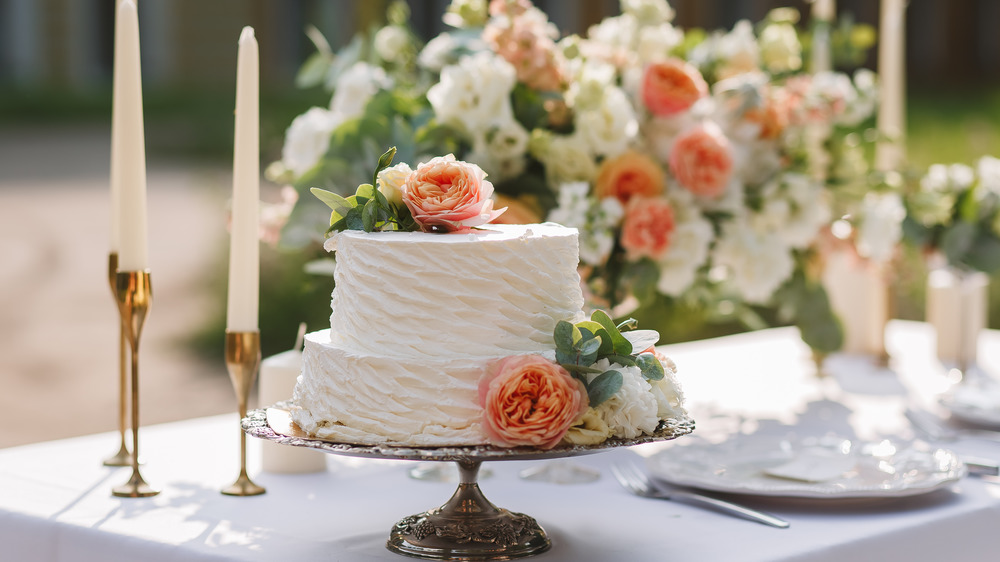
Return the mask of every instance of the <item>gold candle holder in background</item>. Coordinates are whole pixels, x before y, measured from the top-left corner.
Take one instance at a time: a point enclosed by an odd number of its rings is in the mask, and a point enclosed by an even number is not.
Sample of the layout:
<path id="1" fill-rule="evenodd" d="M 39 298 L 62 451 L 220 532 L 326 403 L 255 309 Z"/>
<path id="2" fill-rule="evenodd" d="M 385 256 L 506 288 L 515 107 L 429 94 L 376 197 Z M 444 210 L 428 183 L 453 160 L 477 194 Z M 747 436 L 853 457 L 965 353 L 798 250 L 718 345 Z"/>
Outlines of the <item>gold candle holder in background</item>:
<path id="1" fill-rule="evenodd" d="M 127 336 L 131 350 L 131 422 L 133 444 L 131 457 L 132 475 L 127 483 L 113 488 L 112 492 L 115 497 L 147 497 L 160 493 L 145 482 L 139 471 L 138 454 L 139 403 L 138 382 L 138 351 L 141 332 L 151 301 L 150 272 L 146 271 L 119 271 L 116 275 L 116 292 L 122 324 Z"/>
<path id="2" fill-rule="evenodd" d="M 227 331 L 225 338 L 225 359 L 228 371 L 237 396 L 240 421 L 247 416 L 247 404 L 250 390 L 257 376 L 261 358 L 259 331 Z M 251 481 L 246 471 L 246 433 L 240 429 L 240 474 L 233 484 L 221 490 L 222 494 L 237 496 L 250 496 L 263 494 L 267 490 Z"/>
<path id="3" fill-rule="evenodd" d="M 126 441 L 127 413 L 126 415 L 127 400 L 126 342 L 126 326 L 120 319 L 119 324 L 119 419 L 120 447 L 117 453 L 103 461 L 104 466 L 128 466 L 132 464 L 131 455 L 128 449 Z M 118 256 L 117 252 L 110 252 L 108 266 L 108 278 L 112 295 L 117 304 L 117 280 Z"/>

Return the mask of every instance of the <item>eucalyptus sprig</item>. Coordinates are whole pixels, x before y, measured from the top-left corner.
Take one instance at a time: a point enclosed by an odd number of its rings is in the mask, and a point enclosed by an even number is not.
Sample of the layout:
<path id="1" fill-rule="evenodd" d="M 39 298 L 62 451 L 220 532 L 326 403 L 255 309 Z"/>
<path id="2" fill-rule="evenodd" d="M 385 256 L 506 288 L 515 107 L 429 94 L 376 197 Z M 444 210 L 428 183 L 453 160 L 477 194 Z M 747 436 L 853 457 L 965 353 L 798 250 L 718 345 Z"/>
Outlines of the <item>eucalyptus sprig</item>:
<path id="1" fill-rule="evenodd" d="M 660 334 L 652 330 L 636 330 L 636 322 L 633 318 L 616 325 L 607 313 L 598 309 L 592 313 L 591 318 L 574 324 L 567 321 L 558 322 L 553 333 L 556 346 L 556 361 L 576 378 L 582 381 L 587 390 L 590 406 L 595 407 L 617 393 L 623 385 L 623 374 L 615 368 L 603 371 L 592 366 L 599 360 L 606 359 L 613 364 L 638 367 L 646 380 L 653 381 L 662 379 L 665 373 L 662 365 L 653 353 L 645 352 L 657 343 Z M 601 373 L 589 383 L 586 374 Z"/>
<path id="2" fill-rule="evenodd" d="M 347 230 L 360 230 L 371 232 L 388 230 L 405 231 L 419 230 L 407 206 L 392 203 L 377 189 L 379 173 L 390 166 L 396 152 L 396 147 L 391 147 L 379 159 L 373 175 L 372 183 L 360 184 L 355 194 L 346 198 L 332 192 L 314 187 L 310 190 L 315 196 L 332 209 L 329 227 L 325 233 Z"/>

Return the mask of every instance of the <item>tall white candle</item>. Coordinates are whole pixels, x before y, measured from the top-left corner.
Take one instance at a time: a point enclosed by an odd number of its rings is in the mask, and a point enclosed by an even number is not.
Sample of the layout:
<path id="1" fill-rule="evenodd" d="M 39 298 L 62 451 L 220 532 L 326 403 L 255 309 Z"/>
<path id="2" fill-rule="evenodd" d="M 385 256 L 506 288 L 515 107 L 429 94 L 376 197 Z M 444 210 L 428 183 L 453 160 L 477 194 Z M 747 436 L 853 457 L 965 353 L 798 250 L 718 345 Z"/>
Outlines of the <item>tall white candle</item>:
<path id="1" fill-rule="evenodd" d="M 877 128 L 883 138 L 876 147 L 875 162 L 876 169 L 886 171 L 897 169 L 905 159 L 905 20 L 906 0 L 881 0 L 878 58 L 879 90 L 879 109 L 877 119 Z"/>
<path id="2" fill-rule="evenodd" d="M 122 107 L 121 109 L 120 75 L 122 71 L 122 49 L 117 38 L 121 24 L 118 17 L 119 10 L 115 9 L 115 39 L 113 63 L 113 78 L 111 130 L 110 183 L 111 208 L 110 219 L 110 232 L 109 251 L 116 254 L 120 248 L 120 196 L 121 190 L 120 169 L 121 161 L 119 153 L 118 141 L 120 133 Z"/>
<path id="3" fill-rule="evenodd" d="M 823 72 L 832 70 L 831 33 L 831 26 L 835 18 L 835 0 L 813 0 L 811 15 L 815 23 L 813 27 L 814 32 L 812 49 L 811 66 L 813 72 Z"/>
<path id="4" fill-rule="evenodd" d="M 252 27 L 243 27 L 238 46 L 236 103 L 235 118 L 233 185 L 227 320 L 227 331 L 258 331 L 259 261 L 259 89 L 258 46 Z"/>
<path id="5" fill-rule="evenodd" d="M 113 169 L 112 190 L 117 180 L 119 193 L 118 218 L 119 271 L 142 271 L 148 268 L 146 182 L 146 175 L 139 34 L 137 11 L 133 0 L 121 0 L 118 5 L 115 44 L 115 71 L 117 75 L 115 98 L 115 108 L 117 115 L 117 133 L 112 140 L 117 176 Z"/>

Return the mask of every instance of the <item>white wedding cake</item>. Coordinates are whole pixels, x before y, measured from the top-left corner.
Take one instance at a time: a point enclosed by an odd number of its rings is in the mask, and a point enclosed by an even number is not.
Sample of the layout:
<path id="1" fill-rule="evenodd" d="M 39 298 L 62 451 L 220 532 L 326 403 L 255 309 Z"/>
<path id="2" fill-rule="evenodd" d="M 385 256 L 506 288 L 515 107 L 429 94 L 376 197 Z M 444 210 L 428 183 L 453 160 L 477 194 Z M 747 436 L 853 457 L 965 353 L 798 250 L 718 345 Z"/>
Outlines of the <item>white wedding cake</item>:
<path id="1" fill-rule="evenodd" d="M 576 230 L 549 223 L 529 225 L 489 225 L 469 233 L 375 232 L 345 230 L 328 239 L 326 248 L 336 253 L 335 287 L 332 297 L 331 328 L 306 335 L 302 372 L 294 392 L 293 420 L 305 431 L 323 439 L 366 444 L 386 443 L 425 446 L 484 444 L 483 413 L 477 387 L 488 365 L 511 355 L 542 354 L 554 357 L 553 330 L 559 320 L 576 321 L 583 317 Z"/>

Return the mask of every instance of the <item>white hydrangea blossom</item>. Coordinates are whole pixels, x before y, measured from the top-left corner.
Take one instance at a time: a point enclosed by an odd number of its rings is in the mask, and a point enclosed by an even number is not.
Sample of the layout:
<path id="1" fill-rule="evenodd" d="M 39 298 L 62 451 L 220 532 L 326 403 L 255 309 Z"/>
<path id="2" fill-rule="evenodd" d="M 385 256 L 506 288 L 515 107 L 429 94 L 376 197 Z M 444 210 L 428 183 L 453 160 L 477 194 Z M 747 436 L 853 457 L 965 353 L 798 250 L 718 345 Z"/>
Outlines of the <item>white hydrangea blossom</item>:
<path id="1" fill-rule="evenodd" d="M 611 363 L 606 359 L 601 359 L 592 366 L 602 373 L 610 369 L 616 370 L 622 374 L 623 382 L 622 387 L 610 398 L 598 405 L 594 410 L 608 425 L 613 435 L 620 438 L 634 438 L 644 433 L 653 433 L 659 423 L 658 409 L 659 405 L 648 381 L 643 377 L 639 368 L 635 366 L 622 366 L 616 363 Z M 587 373 L 589 383 L 601 373 Z"/>
<path id="2" fill-rule="evenodd" d="M 660 272 L 657 284 L 657 290 L 664 295 L 678 296 L 688 289 L 695 280 L 698 269 L 705 263 L 709 255 L 709 249 L 714 236 L 714 230 L 711 223 L 705 219 L 694 205 L 693 195 L 684 190 L 673 190 L 668 197 L 674 213 L 675 225 L 667 252 L 657 263 Z"/>
<path id="3" fill-rule="evenodd" d="M 765 200 L 762 211 L 748 217 L 756 231 L 763 232 L 772 232 L 778 235 L 785 246 L 800 249 L 809 246 L 823 227 L 829 223 L 832 213 L 822 183 L 803 174 L 788 172 L 764 186 L 762 194 Z"/>
<path id="4" fill-rule="evenodd" d="M 613 248 L 616 228 L 624 214 L 624 209 L 616 198 L 608 198 L 598 201 L 593 200 L 588 197 L 590 186 L 587 182 L 576 182 L 562 185 L 559 189 L 558 206 L 550 212 L 547 220 L 579 229 L 580 262 L 590 265 L 600 265 L 604 263 Z"/>
<path id="5" fill-rule="evenodd" d="M 676 365 L 669 358 L 662 362 L 664 369 L 664 377 L 658 381 L 650 381 L 651 392 L 657 404 L 657 416 L 662 419 L 678 418 L 687 415 L 687 410 L 683 407 L 684 399 L 682 388 L 676 376 L 677 370 Z"/>
<path id="6" fill-rule="evenodd" d="M 462 57 L 458 64 L 446 66 L 442 71 L 440 81 L 428 90 L 427 98 L 439 120 L 463 129 L 471 138 L 493 126 L 509 122 L 513 117 L 510 101 L 510 94 L 516 82 L 516 72 L 511 64 L 491 52 L 485 51 L 473 55 Z"/>
<path id="7" fill-rule="evenodd" d="M 392 84 L 382 67 L 377 67 L 359 60 L 338 77 L 330 106 L 330 110 L 340 115 L 346 120 L 361 115 L 372 96 L 380 90 L 390 88 Z"/>
<path id="8" fill-rule="evenodd" d="M 516 120 L 512 118 L 499 123 L 485 131 L 475 134 L 470 152 L 465 156 L 469 161 L 476 162 L 487 174 L 495 179 L 499 180 L 515 177 L 523 171 L 526 164 L 525 157 L 527 152 L 530 135 Z"/>
<path id="9" fill-rule="evenodd" d="M 735 291 L 747 302 L 755 304 L 764 304 L 781 284 L 790 277 L 794 269 L 794 260 L 788 248 L 776 232 L 757 232 L 745 217 L 736 219 L 725 226 L 712 253 L 712 263 L 726 271 L 726 278 Z"/>
<path id="10" fill-rule="evenodd" d="M 284 144 L 282 150 L 282 164 L 297 177 L 305 173 L 314 167 L 326 153 L 330 144 L 330 138 L 333 130 L 343 122 L 343 118 L 339 114 L 320 107 L 313 107 L 293 120 L 286 132 Z"/>
<path id="11" fill-rule="evenodd" d="M 400 62 L 401 58 L 405 53 L 410 44 L 410 39 L 409 35 L 405 29 L 399 26 L 393 25 L 388 25 L 378 30 L 374 37 L 373 44 L 376 54 L 382 59 L 389 62 Z"/>
<path id="12" fill-rule="evenodd" d="M 945 224 L 951 220 L 953 209 L 959 192 L 969 189 L 975 180 L 975 171 L 970 167 L 963 164 L 933 164 L 928 169 L 927 173 L 921 178 L 919 191 L 912 196 L 910 207 L 911 214 L 915 220 L 928 227 L 940 224 Z"/>
<path id="13" fill-rule="evenodd" d="M 640 64 L 644 65 L 657 60 L 666 58 L 672 50 L 683 42 L 684 32 L 669 23 L 664 22 L 657 25 L 644 26 L 639 30 L 636 45 L 636 53 Z"/>
<path id="14" fill-rule="evenodd" d="M 624 152 L 638 131 L 638 124 L 635 112 L 625 93 L 620 88 L 612 86 L 605 90 L 601 106 L 597 109 L 578 111 L 575 121 L 577 132 L 588 144 L 592 153 L 599 156 L 612 157 Z"/>
<path id="15" fill-rule="evenodd" d="M 856 245 L 859 254 L 876 262 L 883 263 L 892 258 L 897 245 L 902 238 L 902 223 L 906 216 L 906 212 L 901 196 L 897 193 L 867 193 L 862 201 L 861 220 L 857 228 L 857 240 Z"/>
<path id="16" fill-rule="evenodd" d="M 552 186 L 558 186 L 565 183 L 581 181 L 588 182 L 593 180 L 597 172 L 597 165 L 589 150 L 588 144 L 577 134 L 567 135 L 554 135 L 546 131 L 536 130 L 529 144 L 531 154 L 543 164 L 545 168 L 547 182 Z"/>
<path id="17" fill-rule="evenodd" d="M 981 196 L 987 194 L 996 194 L 1000 195 L 1000 159 L 988 155 L 980 158 L 976 165 L 976 172 L 981 190 Z"/>

